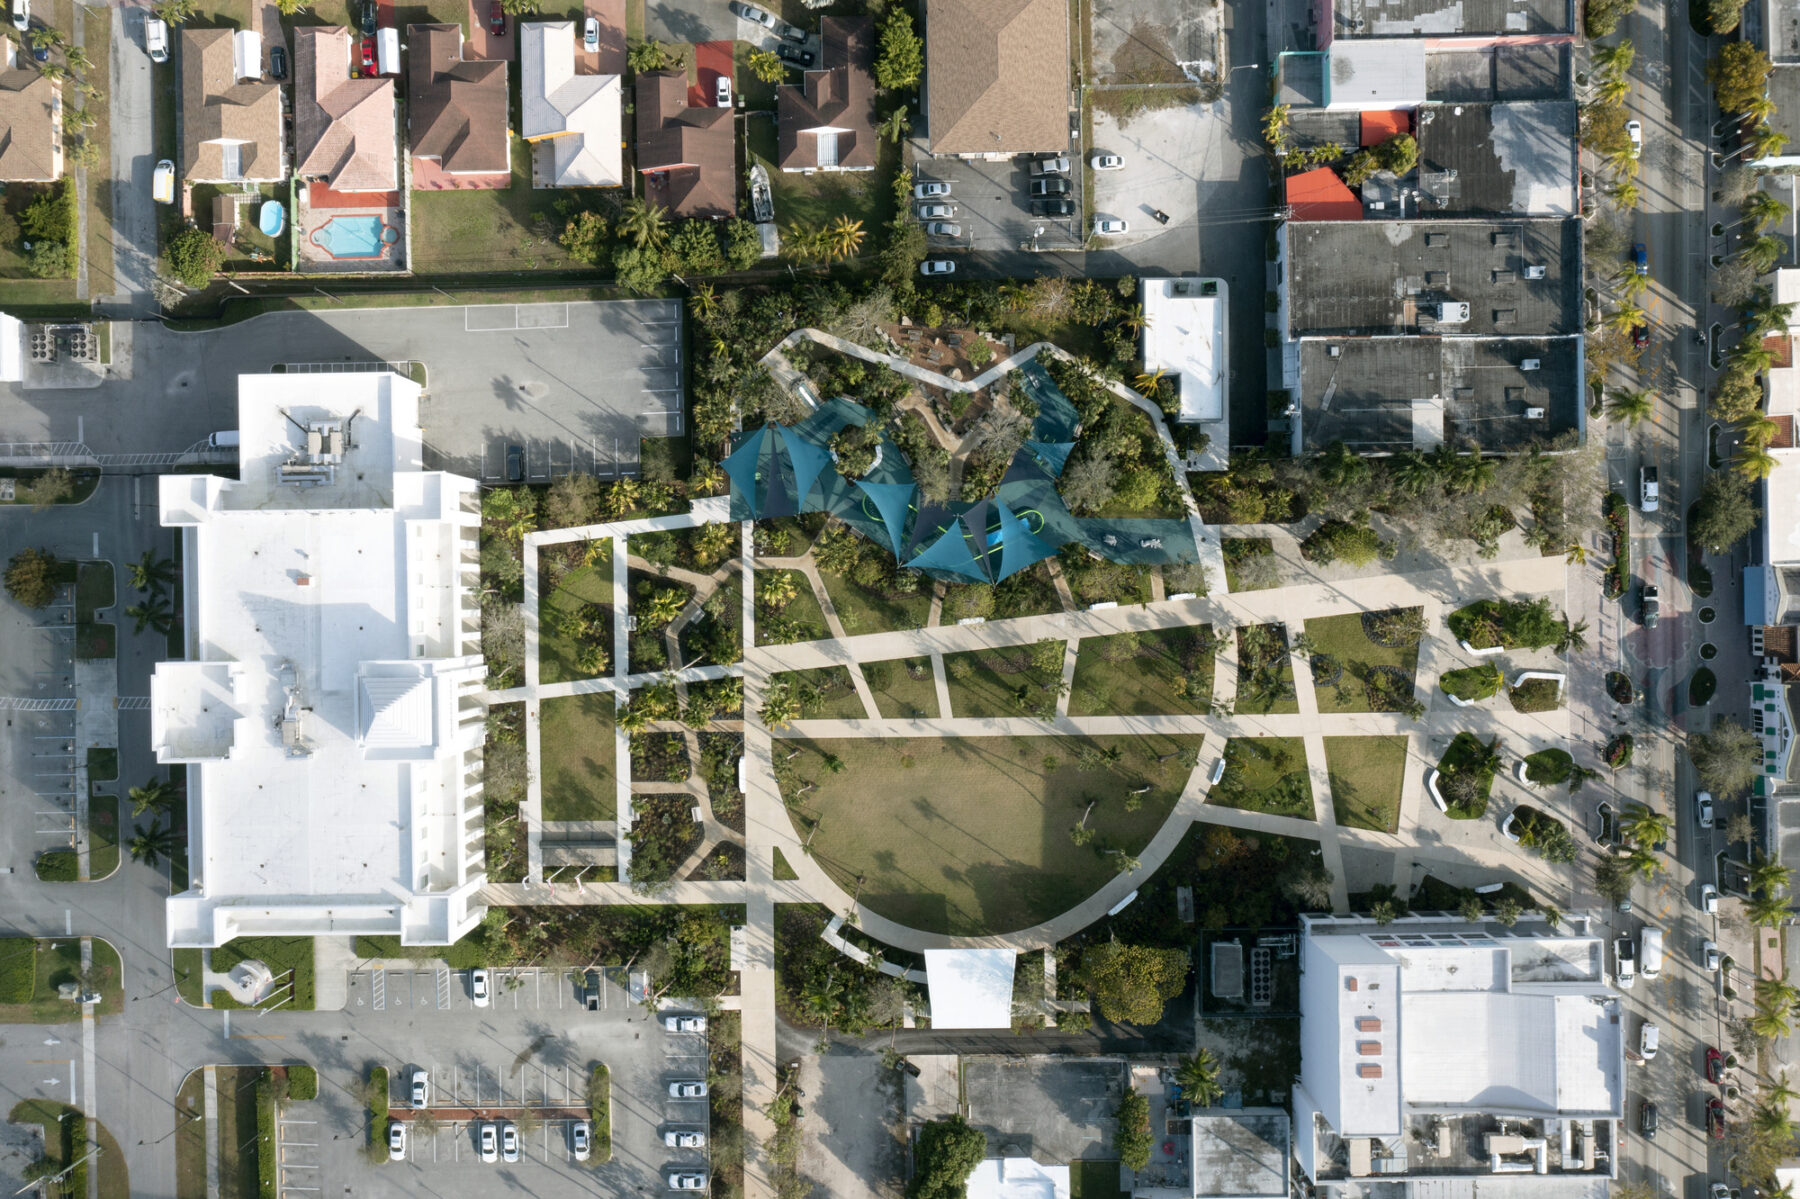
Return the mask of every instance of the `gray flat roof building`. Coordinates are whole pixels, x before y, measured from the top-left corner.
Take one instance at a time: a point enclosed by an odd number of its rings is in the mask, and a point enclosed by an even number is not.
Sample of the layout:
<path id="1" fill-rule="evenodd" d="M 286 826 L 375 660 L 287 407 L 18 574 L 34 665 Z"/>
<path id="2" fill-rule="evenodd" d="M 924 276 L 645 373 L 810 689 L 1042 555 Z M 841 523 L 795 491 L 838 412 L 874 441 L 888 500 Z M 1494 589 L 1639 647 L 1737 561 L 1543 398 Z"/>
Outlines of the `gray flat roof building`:
<path id="1" fill-rule="evenodd" d="M 1418 111 L 1420 215 L 1571 217 L 1578 212 L 1577 107 L 1571 100 L 1489 104 L 1429 104 Z"/>
<path id="2" fill-rule="evenodd" d="M 1576 220 L 1450 220 L 1289 222 L 1282 229 L 1287 265 L 1285 285 L 1290 337 L 1395 334 L 1521 337 L 1574 335 L 1581 332 L 1580 233 Z"/>
<path id="3" fill-rule="evenodd" d="M 1286 1111 L 1275 1108 L 1246 1108 L 1233 1111 L 1208 1110 L 1195 1113 L 1192 1119 L 1193 1155 L 1193 1196 L 1197 1199 L 1285 1199 L 1289 1192 L 1290 1117 Z"/>
<path id="4" fill-rule="evenodd" d="M 1489 35 L 1520 37 L 1570 33 L 1573 28 L 1572 0 L 1332 0 L 1332 33 L 1339 38 L 1383 38 L 1417 36 Z"/>

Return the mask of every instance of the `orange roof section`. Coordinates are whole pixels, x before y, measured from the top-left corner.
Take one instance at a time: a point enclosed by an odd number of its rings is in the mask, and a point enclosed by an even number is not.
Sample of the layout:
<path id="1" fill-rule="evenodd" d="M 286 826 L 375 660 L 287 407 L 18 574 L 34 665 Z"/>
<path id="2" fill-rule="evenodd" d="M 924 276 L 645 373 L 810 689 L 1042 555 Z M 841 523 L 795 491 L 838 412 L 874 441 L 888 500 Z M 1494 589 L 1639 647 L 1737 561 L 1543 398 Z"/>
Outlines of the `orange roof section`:
<path id="1" fill-rule="evenodd" d="M 1288 178 L 1286 182 L 1288 204 L 1292 210 L 1292 219 L 1305 221 L 1360 220 L 1363 215 L 1362 203 L 1330 167 L 1320 167 Z"/>
<path id="2" fill-rule="evenodd" d="M 1411 133 L 1411 116 L 1408 110 L 1391 110 L 1387 111 L 1365 111 L 1361 113 L 1361 146 L 1366 147 L 1377 145 L 1396 135 Z"/>

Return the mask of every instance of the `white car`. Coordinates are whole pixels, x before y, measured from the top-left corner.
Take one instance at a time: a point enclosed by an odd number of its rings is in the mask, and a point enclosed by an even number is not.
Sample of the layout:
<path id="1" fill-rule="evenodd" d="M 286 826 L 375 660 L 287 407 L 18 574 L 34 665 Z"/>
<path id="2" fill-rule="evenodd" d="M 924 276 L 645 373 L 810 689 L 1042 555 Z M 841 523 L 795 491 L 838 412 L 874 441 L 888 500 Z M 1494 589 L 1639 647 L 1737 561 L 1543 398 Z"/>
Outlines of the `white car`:
<path id="1" fill-rule="evenodd" d="M 1717 972 L 1721 965 L 1721 952 L 1717 944 L 1711 940 L 1703 941 L 1702 950 L 1702 958 L 1705 969 L 1710 972 Z"/>
<path id="2" fill-rule="evenodd" d="M 412 1081 L 411 1092 L 411 1106 L 415 1109 L 425 1109 L 429 1104 L 429 1083 L 428 1072 L 422 1069 L 415 1071 Z"/>
<path id="3" fill-rule="evenodd" d="M 701 1148 L 705 1146 L 706 1140 L 705 1134 L 700 1130 L 667 1130 L 664 1135 L 664 1142 L 666 1147 L 677 1148 Z"/>
<path id="4" fill-rule="evenodd" d="M 670 1083 L 668 1088 L 669 1094 L 672 1098 L 683 1099 L 692 1099 L 707 1098 L 708 1090 L 706 1082 L 702 1080 L 679 1080 Z"/>
<path id="5" fill-rule="evenodd" d="M 718 107 L 729 108 L 732 104 L 732 84 L 729 76 L 722 74 L 717 78 L 716 91 L 716 102 Z"/>
<path id="6" fill-rule="evenodd" d="M 708 1177 L 705 1172 L 683 1171 L 672 1171 L 667 1176 L 668 1188 L 675 1191 L 702 1191 L 707 1189 Z"/>
<path id="7" fill-rule="evenodd" d="M 1710 883 L 1704 883 L 1700 891 L 1699 906 L 1704 913 L 1711 915 L 1717 914 L 1719 894 L 1716 887 Z"/>
<path id="8" fill-rule="evenodd" d="M 1626 132 L 1630 142 L 1630 148 L 1631 157 L 1638 157 L 1641 153 L 1643 145 L 1643 134 L 1641 121 L 1631 120 L 1626 123 Z"/>
<path id="9" fill-rule="evenodd" d="M 496 1124 L 484 1122 L 479 1127 L 478 1131 L 480 1159 L 485 1163 L 495 1163 L 498 1159 L 498 1140 Z"/>
<path id="10" fill-rule="evenodd" d="M 776 27 L 776 20 L 770 13 L 758 7 L 735 0 L 727 6 L 733 14 L 743 19 L 772 30 Z"/>
<path id="11" fill-rule="evenodd" d="M 1095 153 L 1090 157 L 1089 164 L 1091 168 L 1097 171 L 1107 171 L 1123 169 L 1124 163 L 1122 157 L 1116 154 L 1106 153 Z"/>
<path id="12" fill-rule="evenodd" d="M 501 1125 L 501 1151 L 503 1159 L 510 1163 L 517 1162 L 520 1157 L 520 1150 L 518 1132 L 515 1124 L 508 1122 Z"/>
<path id="13" fill-rule="evenodd" d="M 953 237 L 961 236 L 962 230 L 960 224 L 938 221 L 934 221 L 925 224 L 925 230 L 928 235 L 933 235 Z"/>
<path id="14" fill-rule="evenodd" d="M 955 262 L 944 259 L 932 259 L 921 263 L 920 271 L 923 276 L 949 275 L 954 273 L 956 268 Z"/>
<path id="15" fill-rule="evenodd" d="M 579 1162 L 588 1160 L 591 1153 L 591 1126 L 587 1120 L 576 1121 L 572 1127 L 571 1134 L 572 1150 L 575 1160 Z"/>
<path id="16" fill-rule="evenodd" d="M 28 0 L 11 0 L 12 6 L 12 20 L 15 27 L 21 31 L 27 30 L 29 25 L 29 11 Z"/>
<path id="17" fill-rule="evenodd" d="M 489 971 L 484 968 L 475 968 L 470 975 L 470 988 L 473 1005 L 477 1007 L 488 1007 L 490 1002 L 490 980 Z"/>
<path id="18" fill-rule="evenodd" d="M 1639 1055 L 1646 1062 L 1653 1060 L 1657 1054 L 1659 1045 L 1660 1031 L 1656 1024 L 1646 1021 L 1640 1028 Z"/>
<path id="19" fill-rule="evenodd" d="M 168 62 L 168 25 L 160 18 L 151 16 L 146 19 L 145 34 L 146 50 L 152 62 L 160 64 Z"/>
<path id="20" fill-rule="evenodd" d="M 405 1123 L 395 1121 L 390 1123 L 387 1137 L 390 1161 L 404 1161 L 406 1154 L 407 1133 Z"/>
<path id="21" fill-rule="evenodd" d="M 937 181 L 927 181 L 917 184 L 913 189 L 913 196 L 917 199 L 924 199 L 946 197 L 951 195 L 951 184 Z"/>
<path id="22" fill-rule="evenodd" d="M 1093 232 L 1097 235 L 1119 235 L 1127 233 L 1129 228 L 1129 223 L 1125 220 L 1117 218 L 1098 217 L 1094 219 Z"/>
<path id="23" fill-rule="evenodd" d="M 1709 830 L 1714 827 L 1714 803 L 1713 798 L 1708 792 L 1702 791 L 1696 795 L 1696 809 L 1699 828 Z"/>
<path id="24" fill-rule="evenodd" d="M 918 218 L 922 220 L 949 218 L 954 216 L 955 210 L 953 205 L 942 203 L 920 204 L 916 209 Z"/>
<path id="25" fill-rule="evenodd" d="M 664 1017 L 664 1025 L 667 1031 L 681 1033 L 703 1033 L 707 1031 L 708 1024 L 706 1018 L 701 1016 L 681 1016 L 672 1015 Z"/>

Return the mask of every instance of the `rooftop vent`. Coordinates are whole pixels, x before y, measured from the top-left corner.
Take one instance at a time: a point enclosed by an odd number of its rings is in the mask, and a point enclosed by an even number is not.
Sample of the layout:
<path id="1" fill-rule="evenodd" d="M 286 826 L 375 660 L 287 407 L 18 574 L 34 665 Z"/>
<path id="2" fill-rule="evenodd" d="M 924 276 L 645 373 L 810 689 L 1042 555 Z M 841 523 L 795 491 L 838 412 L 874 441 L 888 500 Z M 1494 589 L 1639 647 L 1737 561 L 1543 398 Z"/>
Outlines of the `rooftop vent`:
<path id="1" fill-rule="evenodd" d="M 1356 1031 L 1364 1033 L 1381 1032 L 1382 1023 L 1380 1017 L 1366 1016 L 1356 1018 Z"/>
<path id="2" fill-rule="evenodd" d="M 1520 366 L 1520 371 L 1536 371 L 1541 369 L 1541 360 L 1536 358 L 1524 359 Z"/>
<path id="3" fill-rule="evenodd" d="M 1438 323 L 1447 325 L 1467 323 L 1470 317 L 1470 305 L 1466 302 L 1445 302 L 1438 306 L 1437 317 Z"/>
<path id="4" fill-rule="evenodd" d="M 1543 265 L 1527 265 L 1524 269 L 1525 277 L 1530 280 L 1541 280 L 1546 278 L 1547 274 L 1547 267 Z"/>
<path id="5" fill-rule="evenodd" d="M 1492 233 L 1492 244 L 1496 247 L 1509 248 L 1515 246 L 1515 231 L 1511 229 L 1501 229 Z"/>
<path id="6" fill-rule="evenodd" d="M 1427 248 L 1447 248 L 1451 239 L 1447 232 L 1428 232 L 1425 236 L 1425 244 Z"/>
<path id="7" fill-rule="evenodd" d="M 1357 1051 L 1360 1056 L 1379 1056 L 1382 1051 L 1382 1044 L 1378 1041 L 1360 1041 L 1357 1045 Z"/>
<path id="8" fill-rule="evenodd" d="M 1342 353 L 1342 347 L 1338 345 L 1327 345 L 1327 351 L 1328 357 L 1335 359 L 1340 358 Z"/>
<path id="9" fill-rule="evenodd" d="M 1354 992 L 1358 990 L 1358 978 L 1351 976 L 1345 979 L 1345 988 L 1347 991 Z"/>
<path id="10" fill-rule="evenodd" d="M 1378 1079 L 1382 1077 L 1382 1066 L 1377 1063 L 1360 1063 L 1357 1068 L 1357 1077 L 1364 1079 Z"/>
<path id="11" fill-rule="evenodd" d="M 1527 419 L 1536 420 L 1541 420 L 1545 418 L 1547 414 L 1547 409 L 1542 407 L 1528 407 L 1525 411 L 1525 415 Z"/>

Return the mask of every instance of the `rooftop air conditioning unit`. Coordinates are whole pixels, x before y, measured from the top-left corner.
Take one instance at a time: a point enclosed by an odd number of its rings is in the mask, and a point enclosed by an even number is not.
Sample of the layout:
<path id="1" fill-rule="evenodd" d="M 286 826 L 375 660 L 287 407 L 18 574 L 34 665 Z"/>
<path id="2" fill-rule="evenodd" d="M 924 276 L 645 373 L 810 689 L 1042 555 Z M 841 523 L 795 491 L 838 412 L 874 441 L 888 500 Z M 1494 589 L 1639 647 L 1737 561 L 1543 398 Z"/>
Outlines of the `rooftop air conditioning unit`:
<path id="1" fill-rule="evenodd" d="M 1367 206 L 1370 210 L 1377 211 L 1384 211 L 1386 206 L 1386 201 L 1370 201 Z"/>
<path id="2" fill-rule="evenodd" d="M 1547 410 L 1541 407 L 1528 407 L 1525 412 L 1527 418 L 1533 420 L 1540 420 L 1545 418 Z"/>
<path id="3" fill-rule="evenodd" d="M 1520 366 L 1521 371 L 1535 371 L 1541 369 L 1541 359 L 1532 358 L 1523 360 Z"/>
<path id="4" fill-rule="evenodd" d="M 1465 302 L 1446 302 L 1439 305 L 1438 312 L 1438 323 L 1447 325 L 1468 323 L 1470 315 L 1470 305 Z"/>
<path id="5" fill-rule="evenodd" d="M 1542 265 L 1527 265 L 1524 270 L 1525 278 L 1533 280 L 1540 280 L 1546 278 L 1547 274 L 1547 268 Z"/>
<path id="6" fill-rule="evenodd" d="M 1327 351 L 1328 357 L 1335 359 L 1341 357 L 1342 347 L 1336 344 L 1327 346 Z"/>

